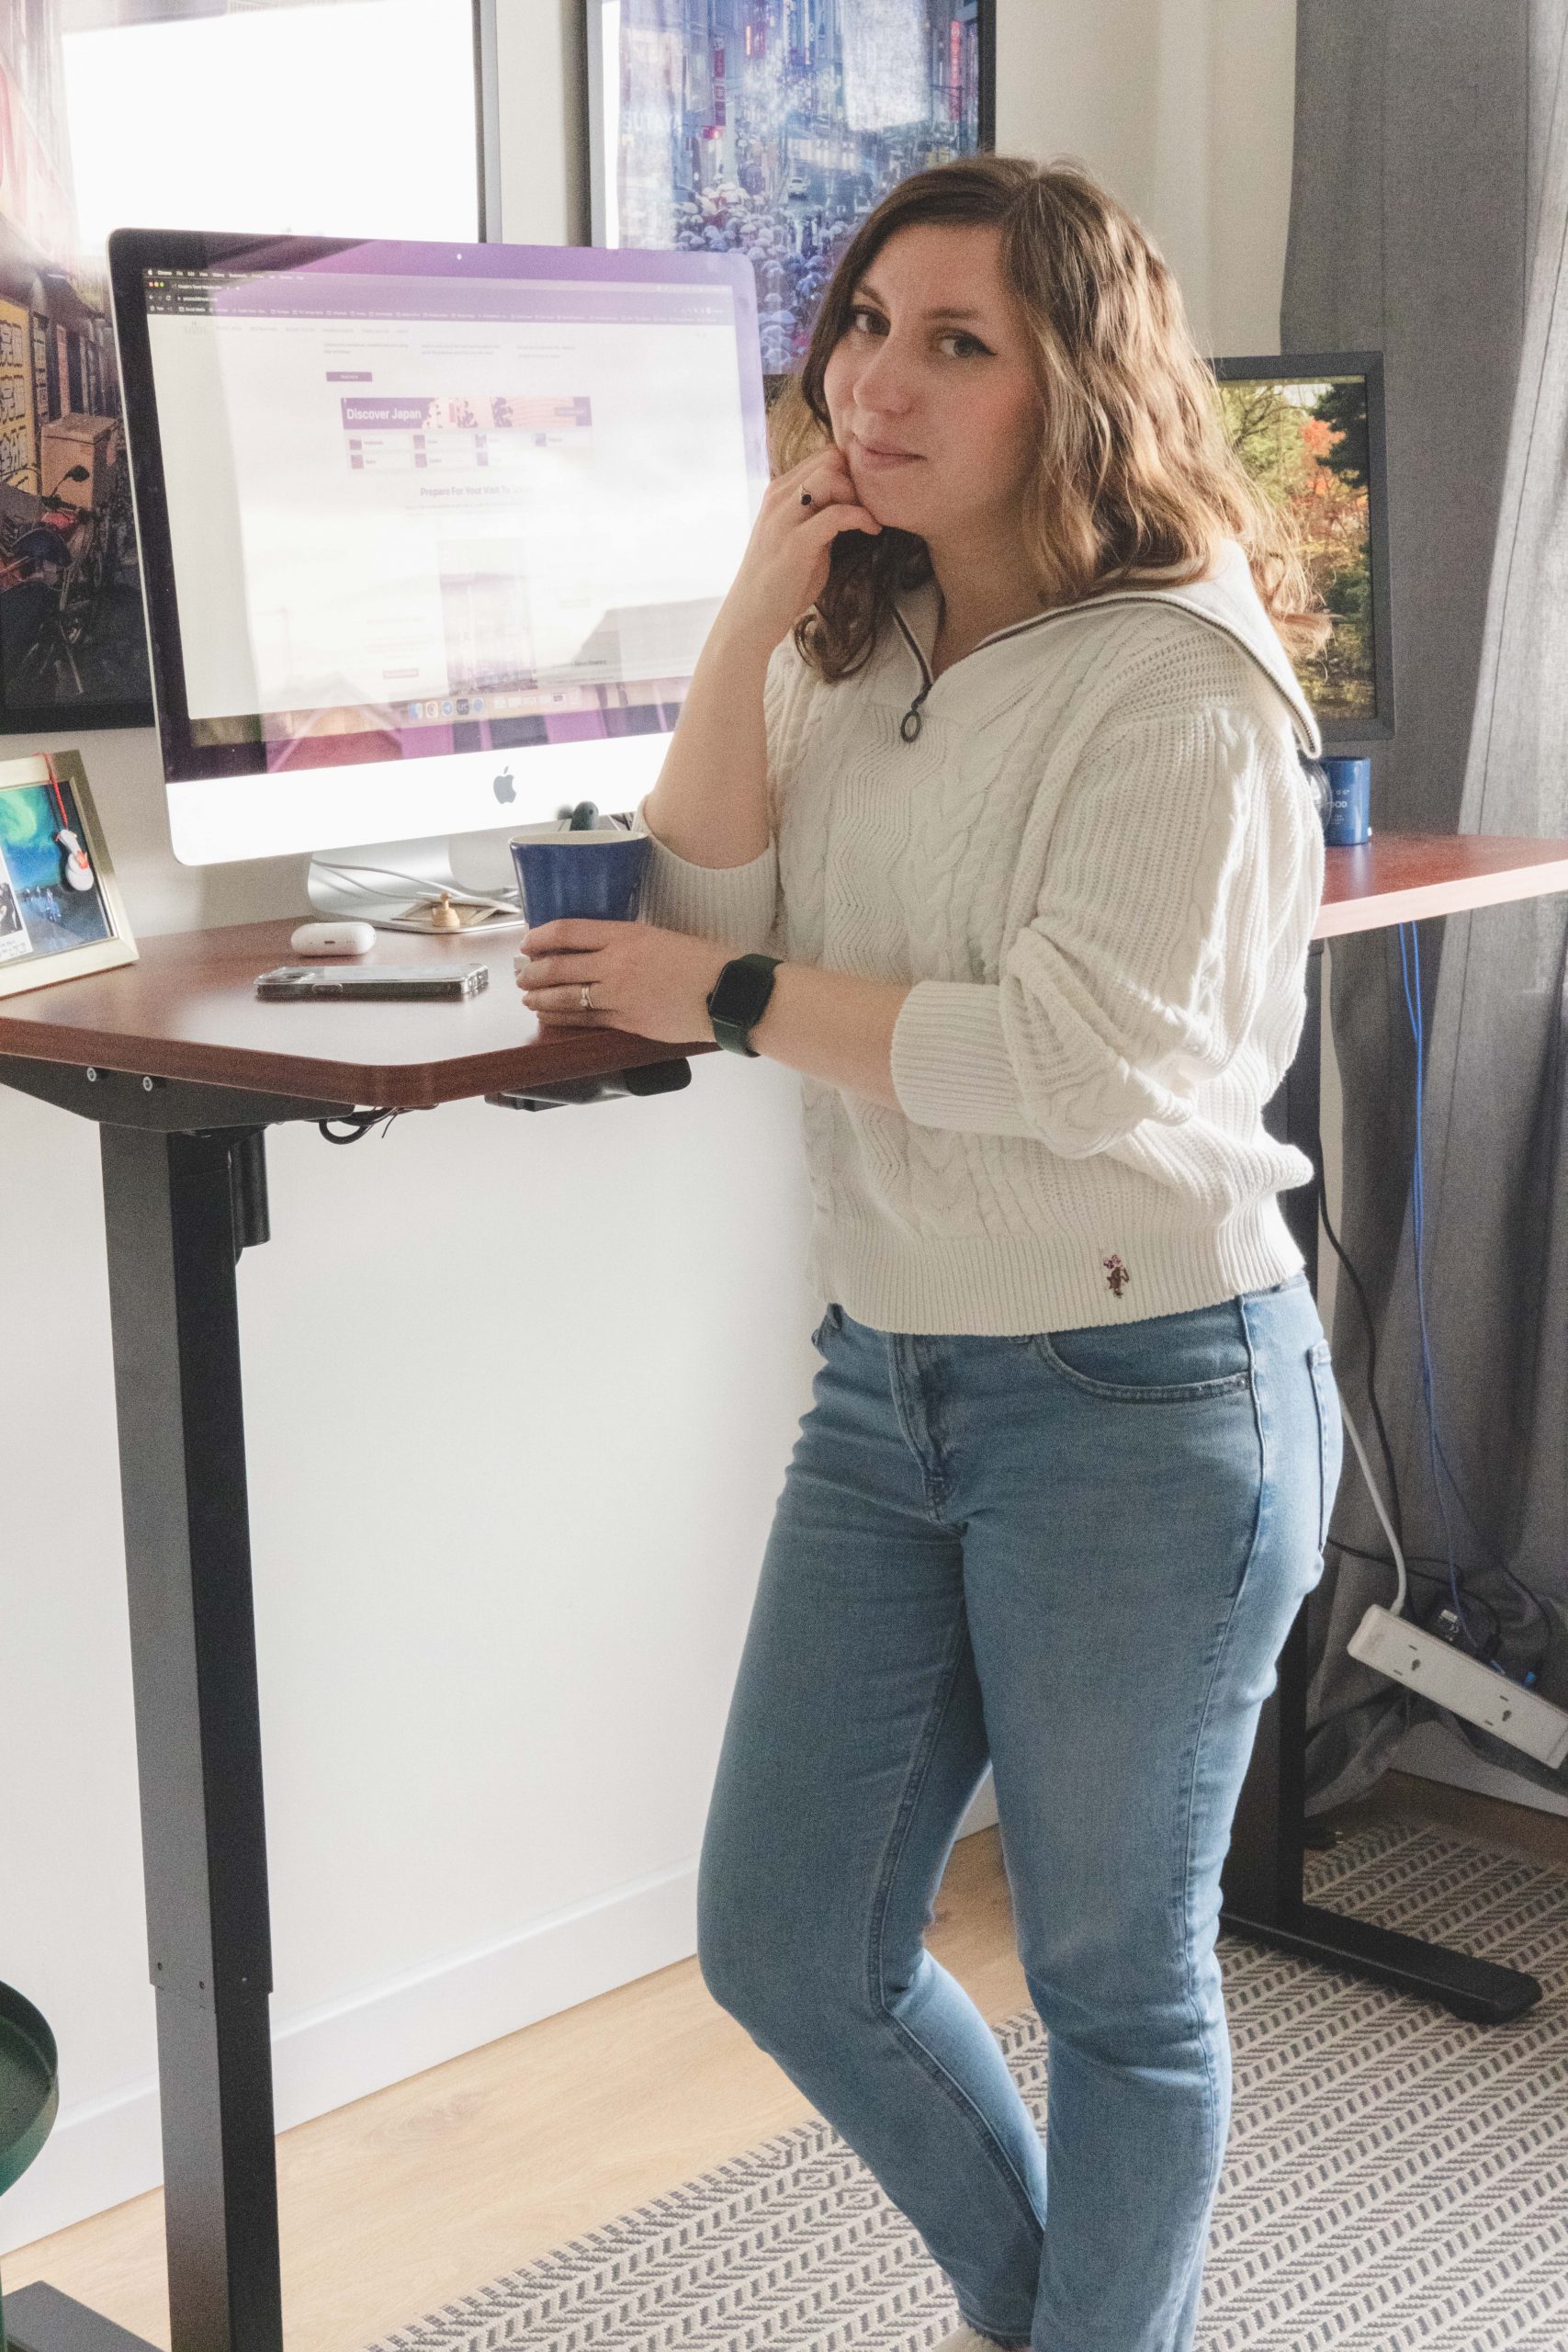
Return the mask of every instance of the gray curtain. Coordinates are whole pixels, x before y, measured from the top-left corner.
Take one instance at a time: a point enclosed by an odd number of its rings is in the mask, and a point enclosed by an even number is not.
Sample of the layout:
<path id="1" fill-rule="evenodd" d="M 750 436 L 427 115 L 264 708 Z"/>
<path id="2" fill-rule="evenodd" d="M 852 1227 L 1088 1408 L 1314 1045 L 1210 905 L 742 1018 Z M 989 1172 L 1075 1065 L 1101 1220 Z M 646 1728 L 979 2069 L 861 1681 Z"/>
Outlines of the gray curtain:
<path id="1" fill-rule="evenodd" d="M 1568 823 L 1568 0 L 1298 0 L 1295 141 L 1281 348 L 1381 348 L 1388 406 L 1397 737 L 1373 759 L 1373 824 L 1390 830 L 1567 836 Z M 1537 1669 L 1541 1694 L 1568 1707 L 1568 1114 L 1564 1085 L 1566 897 L 1559 895 L 1419 925 L 1424 1024 L 1425 1313 L 1441 1446 L 1453 1483 L 1433 1463 L 1425 1413 L 1412 1224 L 1416 1063 L 1396 931 L 1331 943 L 1330 1005 L 1346 1103 L 1341 1239 L 1364 1284 L 1376 1329 L 1378 1386 L 1399 1482 L 1406 1556 L 1428 1577 L 1412 1587 L 1418 1606 L 1445 1589 L 1450 1544 L 1483 1627 L 1495 1611 L 1504 1662 Z M 1341 1549 L 1388 1550 L 1348 1444 L 1324 1577 L 1312 1607 L 1308 1807 L 1314 1812 L 1364 1792 L 1409 1723 L 1435 1711 L 1348 1658 L 1344 1645 L 1370 1600 L 1392 1600 L 1393 1575 Z M 1384 1476 L 1364 1396 L 1368 1354 L 1362 1314 L 1341 1268 L 1332 1336 L 1338 1376 L 1380 1478 Z M 1565 1794 L 1568 1778 L 1445 1714 L 1478 1755 Z"/>

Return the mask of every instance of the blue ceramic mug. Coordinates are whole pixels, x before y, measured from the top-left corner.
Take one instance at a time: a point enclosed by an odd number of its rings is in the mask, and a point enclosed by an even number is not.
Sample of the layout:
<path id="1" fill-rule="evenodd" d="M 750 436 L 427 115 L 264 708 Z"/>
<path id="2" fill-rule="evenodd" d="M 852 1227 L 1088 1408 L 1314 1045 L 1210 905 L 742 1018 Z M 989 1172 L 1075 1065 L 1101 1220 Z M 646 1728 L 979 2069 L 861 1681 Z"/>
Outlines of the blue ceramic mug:
<path id="1" fill-rule="evenodd" d="M 633 834 L 619 827 L 572 831 L 560 827 L 541 826 L 510 841 L 524 911 L 531 929 L 567 916 L 627 922 L 637 918 L 649 842 L 647 832 Z"/>

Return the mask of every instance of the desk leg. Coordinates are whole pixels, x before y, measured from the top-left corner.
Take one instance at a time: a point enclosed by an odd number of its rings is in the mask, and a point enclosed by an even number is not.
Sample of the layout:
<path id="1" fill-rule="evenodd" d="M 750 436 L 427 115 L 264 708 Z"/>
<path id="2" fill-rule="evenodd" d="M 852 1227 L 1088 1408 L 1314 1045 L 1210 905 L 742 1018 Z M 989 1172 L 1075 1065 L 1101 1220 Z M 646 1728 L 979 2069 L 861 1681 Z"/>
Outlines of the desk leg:
<path id="1" fill-rule="evenodd" d="M 1278 1664 L 1276 1690 L 1263 1705 L 1248 1772 L 1238 1802 L 1224 1877 L 1223 1927 L 1232 1932 L 1437 2002 L 1473 2022 L 1499 2022 L 1517 2015 L 1541 1997 L 1539 1982 L 1528 1975 L 1310 1905 L 1303 1900 L 1305 1747 L 1309 1673 L 1306 1611 L 1303 1606 L 1288 1636 Z M 1314 941 L 1308 954 L 1305 1018 L 1295 1060 L 1264 1115 L 1270 1132 L 1297 1146 L 1321 1172 L 1320 1091 L 1322 944 Z M 1281 1206 L 1316 1295 L 1320 1176 L 1281 1195 Z"/>
<path id="2" fill-rule="evenodd" d="M 1238 1802 L 1224 1875 L 1224 1926 L 1238 1932 L 1243 1920 L 1282 1926 L 1296 1924 L 1302 1907 L 1304 1846 L 1304 1755 L 1307 1687 L 1306 1614 L 1303 1607 L 1291 1629 L 1278 1664 L 1276 1690 L 1264 1702 L 1246 1781 Z M 1313 943 L 1307 959 L 1305 1019 L 1295 1058 L 1264 1115 L 1270 1132 L 1301 1148 L 1317 1168 L 1320 1164 L 1321 943 Z M 1281 1210 L 1303 1258 L 1315 1296 L 1318 1279 L 1318 1181 L 1282 1193 Z"/>
<path id="3" fill-rule="evenodd" d="M 242 1239 L 264 1230 L 257 1210 L 261 1136 L 254 1129 L 188 1135 L 107 1125 L 101 1132 L 151 1970 L 156 1998 L 173 2352 L 281 2352 L 282 2335 L 269 2030 L 270 1944 L 235 1272 Z M 116 2352 L 134 2340 L 45 2288 L 19 2292 L 6 2314 L 15 2344 L 33 2352 Z"/>

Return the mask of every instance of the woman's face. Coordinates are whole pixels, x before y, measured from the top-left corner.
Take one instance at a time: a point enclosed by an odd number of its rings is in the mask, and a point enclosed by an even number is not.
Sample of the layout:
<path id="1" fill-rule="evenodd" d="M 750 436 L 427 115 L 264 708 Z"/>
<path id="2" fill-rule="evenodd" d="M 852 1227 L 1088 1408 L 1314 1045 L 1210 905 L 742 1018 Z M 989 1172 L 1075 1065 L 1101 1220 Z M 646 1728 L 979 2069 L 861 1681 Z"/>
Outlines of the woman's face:
<path id="1" fill-rule="evenodd" d="M 880 522 L 917 534 L 936 545 L 1016 532 L 1021 493 L 1033 464 L 1041 410 L 1025 327 L 1000 277 L 998 229 L 924 223 L 897 230 L 879 251 L 855 290 L 849 326 L 829 359 L 823 385 L 836 442 L 847 458 L 858 499 Z"/>

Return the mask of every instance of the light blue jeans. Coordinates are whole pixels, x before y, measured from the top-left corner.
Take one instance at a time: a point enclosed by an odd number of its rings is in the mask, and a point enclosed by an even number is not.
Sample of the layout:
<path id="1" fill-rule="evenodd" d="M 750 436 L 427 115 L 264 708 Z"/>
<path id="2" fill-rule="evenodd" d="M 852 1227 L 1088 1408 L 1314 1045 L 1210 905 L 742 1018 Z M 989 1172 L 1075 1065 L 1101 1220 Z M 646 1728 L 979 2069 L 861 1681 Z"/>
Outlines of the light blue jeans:
<path id="1" fill-rule="evenodd" d="M 1223 1860 L 1262 1702 L 1291 1622 L 1318 1577 L 1343 1443 L 1327 1342 L 1304 1273 L 1273 1288 L 1127 1325 L 1015 1336 L 887 1334 L 830 1307 L 814 1340 L 822 1358 L 776 1510 L 721 1751 L 698 1874 L 699 1961 L 705 1984 L 868 2165 L 947 2276 L 964 2319 L 999 2344 L 1047 2352 L 1190 2352 L 1230 2110 L 1230 2053 L 1215 1949 Z M 990 1761 L 1021 1964 L 1049 2042 L 1048 2122 L 1043 2142 L 985 2018 L 922 1939 L 957 1829 Z"/>

